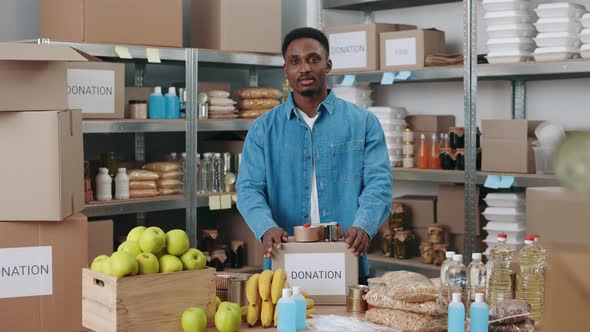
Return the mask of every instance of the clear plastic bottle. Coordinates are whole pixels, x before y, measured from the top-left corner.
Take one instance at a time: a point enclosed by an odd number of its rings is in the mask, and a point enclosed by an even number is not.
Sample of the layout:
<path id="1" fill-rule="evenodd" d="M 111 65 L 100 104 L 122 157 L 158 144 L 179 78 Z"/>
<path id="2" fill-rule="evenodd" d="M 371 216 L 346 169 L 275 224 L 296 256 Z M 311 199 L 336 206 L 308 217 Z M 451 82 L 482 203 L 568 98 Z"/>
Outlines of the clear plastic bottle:
<path id="1" fill-rule="evenodd" d="M 445 300 L 445 304 L 447 302 L 448 294 L 448 270 L 453 261 L 452 260 L 453 256 L 455 255 L 455 251 L 446 251 L 446 260 L 442 263 L 440 273 L 440 282 L 441 286 L 440 290 L 441 298 Z"/>
<path id="2" fill-rule="evenodd" d="M 212 166 L 212 192 L 219 193 L 219 192 L 223 192 L 222 175 L 223 174 L 222 165 L 221 154 L 219 153 L 214 153 L 213 155 Z"/>
<path id="3" fill-rule="evenodd" d="M 485 294 L 486 289 L 487 277 L 487 271 L 485 266 L 482 262 L 482 253 L 473 253 L 471 262 L 467 268 L 467 287 L 469 296 L 466 302 L 467 312 L 470 312 L 470 307 L 472 303 L 476 301 L 476 294 L 480 293 Z"/>
<path id="4" fill-rule="evenodd" d="M 212 154 L 210 153 L 204 153 L 200 171 L 200 180 L 201 188 L 200 192 L 203 193 L 207 193 L 211 192 L 211 180 L 210 173 L 212 166 Z"/>
<path id="5" fill-rule="evenodd" d="M 470 332 L 488 332 L 489 318 L 489 308 L 484 300 L 484 293 L 475 293 L 475 302 L 471 305 L 470 310 Z"/>
<path id="6" fill-rule="evenodd" d="M 465 328 L 465 309 L 464 305 L 461 300 L 462 298 L 462 293 L 453 293 L 451 297 L 452 300 L 448 308 L 448 332 L 464 332 Z"/>
<path id="7" fill-rule="evenodd" d="M 513 248 L 506 244 L 507 238 L 507 234 L 498 234 L 498 242 L 491 250 L 493 266 L 489 279 L 489 284 L 487 289 L 486 300 L 490 307 L 506 299 L 511 299 L 511 289 L 512 289 L 510 273 L 510 265 L 512 261 L 514 253 Z"/>
<path id="8" fill-rule="evenodd" d="M 129 199 L 129 178 L 126 172 L 126 168 L 118 168 L 118 172 L 115 178 L 115 199 L 118 200 L 122 200 Z"/>
<path id="9" fill-rule="evenodd" d="M 162 88 L 158 86 L 154 88 L 154 93 L 150 94 L 149 101 L 149 119 L 162 119 L 166 118 L 166 114 L 165 99 L 162 93 Z"/>
<path id="10" fill-rule="evenodd" d="M 173 162 L 178 160 L 177 154 L 176 152 L 172 152 L 171 154 L 170 152 L 170 161 L 174 161 Z"/>
<path id="11" fill-rule="evenodd" d="M 520 261 L 520 273 L 517 285 L 517 299 L 524 301 L 531 306 L 531 317 L 537 324 L 541 324 L 542 320 L 544 305 L 544 280 L 543 276 L 544 266 L 544 255 L 538 246 L 534 245 L 534 240 L 532 236 L 525 238 L 525 247 L 518 252 L 518 256 Z"/>
<path id="12" fill-rule="evenodd" d="M 456 293 L 460 293 L 462 302 L 466 301 L 466 266 L 462 263 L 463 259 L 463 255 L 457 254 L 453 256 L 453 261 L 448 270 L 448 281 L 449 289 L 447 298 L 449 302 L 452 300 L 452 296 Z"/>
<path id="13" fill-rule="evenodd" d="M 292 293 L 290 288 L 284 288 L 282 291 L 282 298 L 278 301 L 276 310 L 278 310 L 277 317 L 278 320 L 277 329 L 278 332 L 296 332 L 296 305 L 294 301 L 291 297 Z"/>
<path id="14" fill-rule="evenodd" d="M 96 197 L 98 201 L 108 201 L 112 200 L 112 179 L 108 172 L 108 168 L 99 168 L 99 172 L 96 178 Z"/>
<path id="15" fill-rule="evenodd" d="M 307 302 L 305 298 L 301 293 L 301 287 L 297 286 L 293 286 L 293 293 L 292 298 L 295 303 L 296 307 L 296 330 L 300 331 L 301 330 L 306 330 L 306 308 Z"/>
<path id="16" fill-rule="evenodd" d="M 179 182 L 180 180 L 179 189 L 180 193 L 184 193 L 185 188 L 185 184 L 186 164 L 186 156 L 187 156 L 186 152 L 182 152 L 181 157 L 179 163 Z"/>

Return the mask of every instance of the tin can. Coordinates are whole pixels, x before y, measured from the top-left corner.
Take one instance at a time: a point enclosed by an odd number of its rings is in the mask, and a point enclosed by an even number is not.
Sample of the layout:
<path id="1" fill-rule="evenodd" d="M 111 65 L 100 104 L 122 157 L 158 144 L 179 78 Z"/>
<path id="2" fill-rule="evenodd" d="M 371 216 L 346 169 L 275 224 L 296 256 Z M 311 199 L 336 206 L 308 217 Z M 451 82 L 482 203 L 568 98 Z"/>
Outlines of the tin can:
<path id="1" fill-rule="evenodd" d="M 360 285 L 352 286 L 348 287 L 347 302 L 347 312 L 358 312 L 363 313 L 368 310 L 368 305 L 364 298 L 369 290 L 369 286 Z"/>
<path id="2" fill-rule="evenodd" d="M 228 289 L 228 302 L 236 303 L 240 305 L 240 307 L 248 305 L 248 302 L 246 296 L 246 288 L 247 278 L 237 277 L 229 280 Z"/>
<path id="3" fill-rule="evenodd" d="M 207 119 L 208 117 L 209 110 L 209 106 L 207 103 L 203 103 L 198 105 L 198 118 L 201 119 Z"/>

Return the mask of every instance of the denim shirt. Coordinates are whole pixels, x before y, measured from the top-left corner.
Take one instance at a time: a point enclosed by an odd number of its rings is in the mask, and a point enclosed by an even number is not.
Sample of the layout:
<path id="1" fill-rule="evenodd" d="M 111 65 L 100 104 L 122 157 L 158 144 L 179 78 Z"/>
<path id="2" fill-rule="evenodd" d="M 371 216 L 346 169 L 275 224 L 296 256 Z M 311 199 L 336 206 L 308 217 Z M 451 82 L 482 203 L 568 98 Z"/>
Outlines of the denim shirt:
<path id="1" fill-rule="evenodd" d="M 336 97 L 330 90 L 328 95 L 317 109 L 318 117 L 311 132 L 296 110 L 292 94 L 286 102 L 260 117 L 252 125 L 245 140 L 237 183 L 237 206 L 256 238 L 261 239 L 268 229 L 279 226 L 293 236 L 293 227 L 310 222 L 310 206 L 312 161 L 315 162 L 320 221 L 341 223 L 345 232 L 350 226 L 361 228 L 372 238 L 391 211 L 392 189 L 392 171 L 382 127 L 374 115 L 366 110 Z M 359 276 L 368 276 L 370 268 L 365 254 L 360 260 Z"/>

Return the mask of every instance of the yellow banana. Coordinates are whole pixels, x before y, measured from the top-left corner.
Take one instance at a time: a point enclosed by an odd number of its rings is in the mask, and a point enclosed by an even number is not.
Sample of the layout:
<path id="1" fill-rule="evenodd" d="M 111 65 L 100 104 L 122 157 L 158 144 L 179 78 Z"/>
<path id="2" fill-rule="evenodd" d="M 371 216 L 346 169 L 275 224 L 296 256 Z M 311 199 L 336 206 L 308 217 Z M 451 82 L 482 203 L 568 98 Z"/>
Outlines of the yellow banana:
<path id="1" fill-rule="evenodd" d="M 282 268 L 278 268 L 280 269 L 275 270 L 272 281 L 271 290 L 271 294 L 272 302 L 273 304 L 277 304 L 278 300 L 281 298 L 282 294 L 282 290 L 285 284 L 286 280 L 286 273 Z"/>
<path id="2" fill-rule="evenodd" d="M 279 305 L 275 306 L 273 322 L 274 322 L 274 327 L 277 327 L 278 325 L 278 306 Z"/>
<path id="3" fill-rule="evenodd" d="M 315 301 L 312 299 L 306 299 L 306 309 L 311 309 L 315 305 Z"/>
<path id="4" fill-rule="evenodd" d="M 311 298 L 310 297 L 308 292 L 304 290 L 301 290 L 301 294 L 307 299 Z"/>
<path id="5" fill-rule="evenodd" d="M 312 309 L 307 309 L 306 312 L 306 316 L 307 318 L 311 318 L 313 315 L 317 314 L 317 312 L 315 308 L 310 308 Z"/>
<path id="6" fill-rule="evenodd" d="M 285 281 L 283 288 L 291 288 L 291 286 L 289 282 L 287 281 Z"/>
<path id="7" fill-rule="evenodd" d="M 271 326 L 273 322 L 275 305 L 269 300 L 267 300 L 262 302 L 261 317 L 262 327 L 267 328 Z"/>
<path id="8" fill-rule="evenodd" d="M 241 316 L 243 322 L 246 318 L 248 310 L 248 306 L 245 306 L 241 307 Z"/>
<path id="9" fill-rule="evenodd" d="M 259 297 L 258 283 L 259 283 L 260 274 L 253 274 L 248 280 L 246 284 L 246 293 L 247 299 L 250 305 L 254 305 L 256 304 Z"/>
<path id="10" fill-rule="evenodd" d="M 258 280 L 258 287 L 259 293 L 263 301 L 270 300 L 271 292 L 271 285 L 273 277 L 273 272 L 270 270 L 267 270 L 263 271 Z"/>
<path id="11" fill-rule="evenodd" d="M 259 319 L 260 319 L 262 306 L 262 301 L 260 297 L 259 296 L 257 302 L 253 305 L 251 304 L 247 306 L 247 322 L 250 327 L 255 326 Z"/>

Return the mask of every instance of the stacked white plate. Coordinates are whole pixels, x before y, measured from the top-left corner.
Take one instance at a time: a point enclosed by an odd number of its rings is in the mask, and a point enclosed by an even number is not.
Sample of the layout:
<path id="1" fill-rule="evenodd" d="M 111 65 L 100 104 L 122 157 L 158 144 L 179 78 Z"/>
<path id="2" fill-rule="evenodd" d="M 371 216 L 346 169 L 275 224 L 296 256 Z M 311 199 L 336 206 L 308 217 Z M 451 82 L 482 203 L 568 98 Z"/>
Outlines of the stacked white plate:
<path id="1" fill-rule="evenodd" d="M 390 161 L 394 167 L 398 167 L 402 166 L 403 157 L 402 153 L 403 148 L 402 135 L 407 125 L 405 118 L 408 112 L 404 107 L 369 107 L 368 110 L 376 115 L 383 128 L 389 153 Z"/>
<path id="2" fill-rule="evenodd" d="M 558 3 L 552 3 L 540 4 L 535 10 L 539 18 L 535 25 L 539 33 L 535 39 L 535 41 L 538 47 L 533 54 L 536 61 L 561 61 L 577 57 L 580 51 L 580 32 L 582 28 L 580 20 L 586 12 L 585 6 L 566 2 L 560 2 Z"/>
<path id="3" fill-rule="evenodd" d="M 334 93 L 337 97 L 357 105 L 361 107 L 366 109 L 373 105 L 373 100 L 371 96 L 372 91 L 368 83 L 359 83 L 352 86 L 335 85 L 332 89 Z"/>
<path id="4" fill-rule="evenodd" d="M 511 246 L 516 250 L 521 249 L 524 245 L 524 239 L 526 230 L 525 225 L 525 199 L 524 194 L 516 193 L 491 193 L 486 196 L 485 201 L 488 206 L 483 213 L 488 222 L 484 228 L 487 232 L 489 236 L 483 241 L 487 244 L 488 248 L 484 254 L 489 255 L 489 249 L 493 247 L 497 242 L 497 236 L 502 233 L 507 234 L 507 244 Z"/>
<path id="5" fill-rule="evenodd" d="M 495 64 L 500 63 L 512 63 L 525 61 L 530 59 L 535 46 L 532 38 L 536 32 L 532 24 L 534 17 L 529 0 L 483 0 L 483 6 L 485 11 L 484 18 L 487 25 L 488 43 L 487 41 L 488 53 L 487 58 L 489 63 Z"/>
<path id="6" fill-rule="evenodd" d="M 582 45 L 580 51 L 581 56 L 586 59 L 590 58 L 590 13 L 586 13 L 581 17 L 579 21 L 583 28 L 583 29 L 580 34 L 580 38 Z"/>

